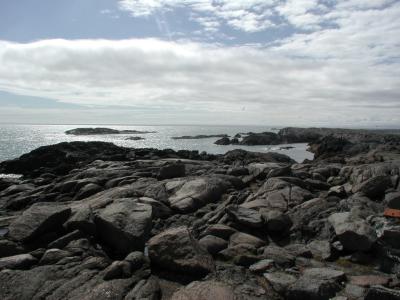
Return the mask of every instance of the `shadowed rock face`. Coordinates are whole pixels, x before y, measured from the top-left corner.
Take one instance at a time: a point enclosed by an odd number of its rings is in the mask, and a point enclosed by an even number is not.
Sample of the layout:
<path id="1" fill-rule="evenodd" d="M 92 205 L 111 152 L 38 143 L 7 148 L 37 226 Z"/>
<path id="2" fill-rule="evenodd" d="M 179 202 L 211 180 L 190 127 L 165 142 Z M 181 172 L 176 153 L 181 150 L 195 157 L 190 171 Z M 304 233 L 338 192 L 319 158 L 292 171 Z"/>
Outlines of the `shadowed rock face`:
<path id="1" fill-rule="evenodd" d="M 316 160 L 297 164 L 286 155 L 235 150 L 222 155 L 211 155 L 190 151 L 121 148 L 107 143 L 66 143 L 40 148 L 13 161 L 1 163 L 3 170 L 22 170 L 24 177 L 0 180 L 0 299 L 77 299 L 274 299 L 327 299 L 345 297 L 349 299 L 398 299 L 397 276 L 400 269 L 400 227 L 397 219 L 385 217 L 383 213 L 386 207 L 399 208 L 400 157 L 398 145 L 394 142 L 378 144 L 371 153 L 353 150 L 357 143 L 336 144 L 339 138 L 327 135 L 317 140 L 321 154 Z"/>

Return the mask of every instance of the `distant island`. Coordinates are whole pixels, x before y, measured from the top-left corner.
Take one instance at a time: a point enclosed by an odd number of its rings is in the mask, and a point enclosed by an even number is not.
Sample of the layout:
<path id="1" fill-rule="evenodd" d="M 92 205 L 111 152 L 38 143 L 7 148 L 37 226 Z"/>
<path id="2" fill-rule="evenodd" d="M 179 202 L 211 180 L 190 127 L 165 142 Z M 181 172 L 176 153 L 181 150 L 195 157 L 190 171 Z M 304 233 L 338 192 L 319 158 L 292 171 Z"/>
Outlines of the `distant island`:
<path id="1" fill-rule="evenodd" d="M 216 134 L 212 135 L 203 135 L 187 136 L 173 137 L 171 138 L 177 140 L 184 139 L 197 139 L 214 138 L 225 138 L 230 137 L 226 134 Z"/>
<path id="2" fill-rule="evenodd" d="M 138 134 L 157 133 L 154 131 L 147 131 L 127 130 L 119 130 L 108 128 L 103 128 L 97 127 L 99 128 L 78 128 L 65 131 L 66 135 L 97 135 L 118 134 Z"/>

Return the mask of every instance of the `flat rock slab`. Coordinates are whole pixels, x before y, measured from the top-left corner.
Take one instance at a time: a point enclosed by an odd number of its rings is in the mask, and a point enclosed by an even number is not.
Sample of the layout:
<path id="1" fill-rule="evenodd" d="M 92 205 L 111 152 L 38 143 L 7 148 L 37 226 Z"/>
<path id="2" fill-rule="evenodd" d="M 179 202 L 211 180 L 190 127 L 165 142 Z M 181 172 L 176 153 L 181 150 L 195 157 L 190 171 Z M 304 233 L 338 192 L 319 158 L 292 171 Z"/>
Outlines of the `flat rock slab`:
<path id="1" fill-rule="evenodd" d="M 71 209 L 65 205 L 54 203 L 40 202 L 33 205 L 28 209 L 24 211 L 22 215 L 12 222 L 9 228 L 9 233 L 8 235 L 11 239 L 24 242 L 29 241 L 40 235 L 53 231 L 63 224 L 67 220 L 71 213 Z"/>

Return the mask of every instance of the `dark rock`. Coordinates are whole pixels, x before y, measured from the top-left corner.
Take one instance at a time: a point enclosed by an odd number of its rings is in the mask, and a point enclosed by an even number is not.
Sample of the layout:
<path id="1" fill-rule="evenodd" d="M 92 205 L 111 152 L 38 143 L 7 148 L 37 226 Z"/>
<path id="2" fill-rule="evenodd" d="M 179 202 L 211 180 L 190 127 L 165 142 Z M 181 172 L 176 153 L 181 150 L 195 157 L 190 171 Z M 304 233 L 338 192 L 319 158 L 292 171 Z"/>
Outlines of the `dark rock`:
<path id="1" fill-rule="evenodd" d="M 400 291 L 398 290 L 391 289 L 380 286 L 372 286 L 368 291 L 365 297 L 365 300 L 381 300 L 385 299 L 386 300 L 399 300 L 400 298 Z"/>
<path id="2" fill-rule="evenodd" d="M 151 238 L 148 242 L 148 252 L 152 265 L 171 272 L 176 272 L 186 274 L 186 276 L 201 277 L 213 271 L 214 267 L 214 263 L 212 258 L 199 244 L 193 237 L 186 226 L 167 230 Z"/>
<path id="3" fill-rule="evenodd" d="M 83 238 L 84 236 L 82 232 L 78 230 L 76 230 L 74 231 L 69 233 L 52 242 L 47 246 L 50 248 L 57 248 L 62 249 L 72 241 L 78 239 Z"/>
<path id="4" fill-rule="evenodd" d="M 257 145 L 275 145 L 280 143 L 280 140 L 278 135 L 274 133 L 270 132 L 263 132 L 265 133 L 252 134 L 245 136 L 240 143 L 242 145 L 250 145 L 248 146 Z"/>
<path id="5" fill-rule="evenodd" d="M 392 192 L 394 193 L 389 193 L 385 195 L 385 202 L 388 208 L 396 209 L 400 209 L 400 192 Z"/>
<path id="6" fill-rule="evenodd" d="M 114 261 L 105 271 L 105 273 L 103 277 L 104 280 L 110 280 L 130 277 L 132 275 L 130 262 L 124 261 Z"/>
<path id="7" fill-rule="evenodd" d="M 220 224 L 214 224 L 216 225 L 211 225 L 208 227 L 206 229 L 203 234 L 204 236 L 209 235 L 211 235 L 227 240 L 231 237 L 230 236 L 236 232 L 238 232 L 236 230 L 226 225 Z"/>
<path id="8" fill-rule="evenodd" d="M 14 240 L 19 241 L 28 242 L 41 235 L 57 230 L 68 218 L 71 212 L 70 208 L 64 205 L 55 203 L 38 203 L 33 205 L 28 209 L 24 211 L 22 215 L 12 222 L 9 228 L 9 237 Z"/>
<path id="9" fill-rule="evenodd" d="M 376 176 L 365 181 L 360 184 L 353 187 L 353 191 L 354 193 L 359 192 L 363 193 L 363 194 L 371 199 L 379 199 L 383 197 L 386 189 L 390 187 L 392 184 L 391 180 L 389 176 Z"/>
<path id="10" fill-rule="evenodd" d="M 219 145 L 227 145 L 231 144 L 231 142 L 229 138 L 230 137 L 222 137 L 222 138 L 217 140 L 214 144 Z"/>
<path id="11" fill-rule="evenodd" d="M 225 240 L 221 238 L 211 235 L 206 235 L 206 236 L 202 238 L 199 240 L 199 244 L 205 249 L 212 255 L 214 255 L 224 249 L 228 247 L 228 242 Z"/>
<path id="12" fill-rule="evenodd" d="M 40 147 L 24 155 L 17 159 L 6 161 L 0 163 L 0 173 L 10 173 L 27 175 L 32 176 L 37 176 L 46 173 L 51 173 L 59 175 L 66 174 L 73 169 L 77 167 L 81 164 L 87 164 L 96 160 L 117 160 L 126 159 L 130 149 L 119 147 L 111 143 L 99 142 L 72 142 L 70 143 L 64 142 L 58 144 Z"/>
<path id="13" fill-rule="evenodd" d="M 214 138 L 221 138 L 228 137 L 228 135 L 224 134 L 215 134 L 213 135 L 204 135 L 188 136 L 172 137 L 172 139 L 180 140 L 183 139 L 197 139 Z"/>
<path id="14" fill-rule="evenodd" d="M 102 240 L 118 254 L 125 255 L 134 250 L 142 250 L 151 230 L 152 222 L 152 208 L 150 205 L 138 203 L 131 199 L 120 199 L 115 201 L 104 209 L 96 216 L 95 221 L 100 239 Z"/>
<path id="15" fill-rule="evenodd" d="M 94 135 L 115 134 L 139 134 L 152 133 L 156 133 L 154 132 L 147 131 L 127 130 L 119 130 L 108 128 L 78 128 L 74 129 L 68 130 L 65 133 L 68 135 Z"/>
<path id="16" fill-rule="evenodd" d="M 16 243 L 12 241 L 4 239 L 0 239 L 0 257 L 4 257 L 11 256 L 18 254 L 20 254 L 23 252 L 23 248 L 21 247 Z"/>
<path id="17" fill-rule="evenodd" d="M 279 233 L 286 232 L 289 230 L 292 225 L 292 223 L 289 217 L 281 212 L 277 210 L 269 210 L 266 212 L 262 212 L 262 215 L 265 220 L 267 228 L 267 229 L 270 233 L 275 234 Z"/>
<path id="18" fill-rule="evenodd" d="M 99 185 L 93 183 L 89 183 L 79 190 L 79 191 L 75 197 L 75 200 L 78 200 L 86 198 L 95 194 L 103 190 L 102 189 Z"/>
<path id="19" fill-rule="evenodd" d="M 175 162 L 177 163 L 168 164 L 160 168 L 159 172 L 158 177 L 160 180 L 173 178 L 186 176 L 185 175 L 185 166 L 184 164 L 180 162 Z"/>
<path id="20" fill-rule="evenodd" d="M 91 208 L 87 205 L 83 205 L 78 208 L 67 221 L 64 225 L 68 230 L 77 230 L 87 233 L 85 234 L 94 235 L 96 232 L 96 226 L 94 222 L 94 216 Z"/>

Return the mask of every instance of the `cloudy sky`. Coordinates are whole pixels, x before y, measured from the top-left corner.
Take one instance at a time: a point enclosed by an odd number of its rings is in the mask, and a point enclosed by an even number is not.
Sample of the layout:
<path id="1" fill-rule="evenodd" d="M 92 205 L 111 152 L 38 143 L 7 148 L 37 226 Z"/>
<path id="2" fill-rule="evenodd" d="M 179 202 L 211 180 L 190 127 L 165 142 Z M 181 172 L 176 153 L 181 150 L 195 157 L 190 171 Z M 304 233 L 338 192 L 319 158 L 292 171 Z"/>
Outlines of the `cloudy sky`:
<path id="1" fill-rule="evenodd" d="M 0 2 L 0 123 L 78 123 L 151 124 L 237 124 L 378 127 L 400 127 L 400 1 L 393 0 L 69 0 L 5 0 Z"/>

